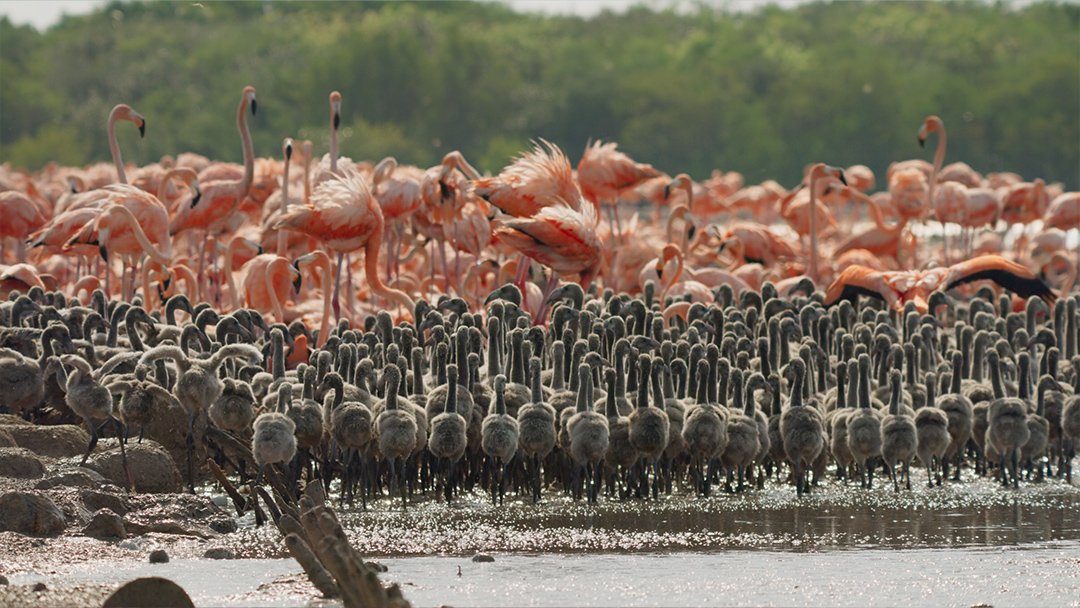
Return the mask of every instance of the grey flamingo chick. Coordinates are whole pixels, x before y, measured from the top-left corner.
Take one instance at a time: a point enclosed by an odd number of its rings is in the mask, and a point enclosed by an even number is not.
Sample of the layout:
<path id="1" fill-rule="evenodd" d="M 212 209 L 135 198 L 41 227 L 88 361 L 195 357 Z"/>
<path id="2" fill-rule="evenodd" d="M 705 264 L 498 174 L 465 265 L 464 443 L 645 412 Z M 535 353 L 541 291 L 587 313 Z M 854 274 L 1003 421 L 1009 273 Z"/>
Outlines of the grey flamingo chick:
<path id="1" fill-rule="evenodd" d="M 884 462 L 894 486 L 894 491 L 899 492 L 899 483 L 897 477 L 897 465 L 902 467 L 901 475 L 906 481 L 907 487 L 910 491 L 910 463 L 916 452 L 918 441 L 916 423 L 911 417 L 901 411 L 902 373 L 895 369 L 890 372 L 890 384 L 892 391 L 890 402 L 889 413 L 881 422 L 881 451 Z M 933 404 L 933 379 L 927 381 L 927 393 L 925 397 L 928 404 Z"/>
<path id="2" fill-rule="evenodd" d="M 504 475 L 506 466 L 513 458 L 518 449 L 519 439 L 519 422 L 507 413 L 505 398 L 506 377 L 498 373 L 494 379 L 494 408 L 483 420 L 481 428 L 481 447 L 494 469 L 491 491 L 492 504 L 496 504 L 496 498 L 501 505 L 504 497 Z"/>

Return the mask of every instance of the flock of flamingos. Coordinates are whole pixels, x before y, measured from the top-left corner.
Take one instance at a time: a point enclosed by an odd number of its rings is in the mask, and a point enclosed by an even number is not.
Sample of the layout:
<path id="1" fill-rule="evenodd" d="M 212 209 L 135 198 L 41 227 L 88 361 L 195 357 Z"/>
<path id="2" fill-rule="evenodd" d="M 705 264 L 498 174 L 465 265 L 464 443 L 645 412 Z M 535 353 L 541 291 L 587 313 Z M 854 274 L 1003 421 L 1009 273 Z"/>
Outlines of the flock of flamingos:
<path id="1" fill-rule="evenodd" d="M 351 160 L 338 153 L 342 95 L 330 93 L 330 150 L 318 160 L 310 143 L 284 139 L 281 159 L 255 157 L 248 120 L 256 120 L 256 91 L 245 86 L 235 116 L 243 147 L 242 166 L 187 153 L 136 169 L 125 166 L 114 132 L 118 122 L 131 122 L 145 135 L 147 120 L 130 107 L 117 104 L 107 120 L 113 163 L 81 168 L 49 166 L 34 175 L 0 167 L 0 410 L 42 423 L 84 423 L 92 436 L 83 464 L 102 434 L 142 442 L 144 426 L 173 409 L 186 416 L 187 480 L 192 489 L 207 454 L 255 489 L 268 477 L 295 493 L 301 484 L 338 482 L 343 499 L 442 497 L 482 489 L 501 504 L 507 491 L 534 501 L 555 491 L 590 500 L 753 490 L 768 483 L 792 485 L 800 497 L 833 478 L 871 488 L 877 470 L 897 492 L 917 475 L 930 487 L 968 474 L 991 476 L 1006 488 L 1070 475 L 1080 431 L 1080 315 L 1068 231 L 1080 227 L 1080 193 L 1011 173 L 980 174 L 961 161 L 944 166 L 947 133 L 940 118 L 930 115 L 918 131 L 919 145 L 936 133 L 934 161 L 904 160 L 887 168 L 887 189 L 873 194 L 876 176 L 865 166 L 808 165 L 803 182 L 790 191 L 772 180 L 747 187 L 740 174 L 715 172 L 705 183 L 667 175 L 599 141 L 587 146 L 576 170 L 558 147 L 542 140 L 495 176 L 483 176 L 455 151 L 431 168 Z"/>

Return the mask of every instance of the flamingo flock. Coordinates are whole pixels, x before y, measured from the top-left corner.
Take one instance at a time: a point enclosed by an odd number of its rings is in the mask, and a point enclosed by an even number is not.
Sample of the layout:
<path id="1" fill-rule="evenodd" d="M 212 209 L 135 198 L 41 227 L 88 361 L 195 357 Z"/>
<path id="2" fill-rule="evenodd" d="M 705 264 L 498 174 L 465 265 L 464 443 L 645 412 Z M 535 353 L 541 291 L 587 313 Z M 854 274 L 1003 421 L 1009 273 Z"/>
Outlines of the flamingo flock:
<path id="1" fill-rule="evenodd" d="M 393 158 L 356 162 L 339 153 L 342 94 L 330 93 L 329 152 L 316 160 L 312 144 L 283 138 L 281 159 L 256 158 L 251 133 L 258 119 L 255 87 L 242 89 L 235 118 L 244 164 L 217 163 L 188 152 L 142 167 L 125 167 L 114 132 L 120 122 L 131 122 L 146 136 L 147 118 L 120 103 L 106 122 L 113 164 L 79 168 L 50 166 L 35 174 L 0 168 L 0 409 L 41 424 L 84 423 L 92 435 L 83 463 L 104 434 L 141 442 L 147 422 L 173 407 L 184 411 L 187 483 L 193 490 L 208 455 L 252 489 L 277 476 L 293 491 L 317 481 L 362 504 L 384 496 L 407 504 L 426 494 L 448 501 L 481 488 L 498 504 L 511 492 L 530 502 L 559 491 L 583 500 L 654 499 L 675 493 L 747 492 L 772 484 L 790 484 L 799 497 L 834 478 L 870 489 L 879 470 L 895 491 L 911 487 L 915 462 L 931 488 L 960 478 L 964 468 L 1012 487 L 1070 475 L 1080 433 L 1080 300 L 1074 292 L 1080 193 L 1008 173 L 981 175 L 960 161 L 946 166 L 946 126 L 933 115 L 917 130 L 919 143 L 938 137 L 933 162 L 917 159 L 894 162 L 879 193 L 871 169 L 810 163 L 802 181 L 789 190 L 772 181 L 748 186 L 737 173 L 716 173 L 702 183 L 634 161 L 611 142 L 590 142 L 576 168 L 560 147 L 541 139 L 496 175 L 482 175 L 456 150 L 430 168 L 403 165 Z"/>

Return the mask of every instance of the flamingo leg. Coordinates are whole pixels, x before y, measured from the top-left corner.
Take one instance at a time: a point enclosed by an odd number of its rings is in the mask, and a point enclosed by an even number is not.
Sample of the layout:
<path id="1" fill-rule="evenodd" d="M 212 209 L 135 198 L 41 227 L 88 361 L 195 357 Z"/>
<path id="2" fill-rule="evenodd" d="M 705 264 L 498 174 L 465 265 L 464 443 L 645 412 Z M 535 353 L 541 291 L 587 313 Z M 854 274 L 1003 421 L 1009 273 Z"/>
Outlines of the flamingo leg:
<path id="1" fill-rule="evenodd" d="M 335 321 L 339 321 L 341 317 L 341 311 L 339 297 L 342 269 L 344 265 L 345 255 L 344 253 L 339 253 L 338 258 L 338 267 L 335 275 L 334 288 L 332 298 L 332 306 L 335 317 Z"/>

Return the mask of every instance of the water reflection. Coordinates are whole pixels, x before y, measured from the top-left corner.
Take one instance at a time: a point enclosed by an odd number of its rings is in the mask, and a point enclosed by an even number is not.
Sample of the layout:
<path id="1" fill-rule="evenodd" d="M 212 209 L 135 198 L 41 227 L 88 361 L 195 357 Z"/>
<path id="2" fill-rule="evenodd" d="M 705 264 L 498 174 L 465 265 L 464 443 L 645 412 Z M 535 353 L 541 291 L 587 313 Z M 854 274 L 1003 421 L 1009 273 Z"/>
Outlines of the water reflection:
<path id="1" fill-rule="evenodd" d="M 461 554 L 478 551 L 545 552 L 658 551 L 732 549 L 761 549 L 807 551 L 858 548 L 918 548 L 998 546 L 1080 540 L 1080 491 L 1064 486 L 1036 488 L 1012 494 L 974 484 L 943 491 L 894 495 L 891 490 L 866 493 L 853 488 L 835 488 L 801 503 L 778 488 L 743 497 L 716 496 L 707 500 L 679 497 L 653 502 L 617 502 L 586 506 L 555 495 L 539 505 L 519 501 L 494 509 L 479 496 L 469 497 L 449 507 L 441 503 L 423 503 L 405 513 L 378 504 L 369 511 L 343 514 L 350 536 L 363 552 L 376 555 Z"/>

